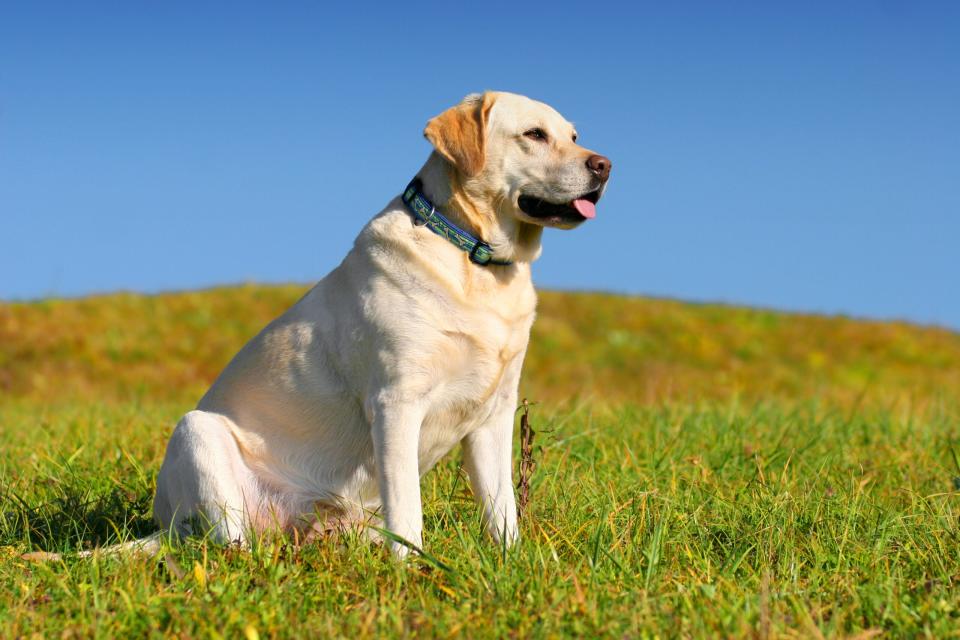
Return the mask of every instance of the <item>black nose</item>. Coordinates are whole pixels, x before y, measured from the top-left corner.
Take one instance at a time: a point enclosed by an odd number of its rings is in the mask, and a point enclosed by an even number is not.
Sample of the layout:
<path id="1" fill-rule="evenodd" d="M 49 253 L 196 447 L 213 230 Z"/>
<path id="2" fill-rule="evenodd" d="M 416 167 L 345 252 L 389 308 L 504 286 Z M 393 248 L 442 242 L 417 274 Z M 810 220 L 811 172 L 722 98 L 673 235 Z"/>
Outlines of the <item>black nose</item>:
<path id="1" fill-rule="evenodd" d="M 589 170 L 599 177 L 602 181 L 606 182 L 608 180 L 612 165 L 611 161 L 605 156 L 595 154 L 587 158 L 586 163 Z"/>

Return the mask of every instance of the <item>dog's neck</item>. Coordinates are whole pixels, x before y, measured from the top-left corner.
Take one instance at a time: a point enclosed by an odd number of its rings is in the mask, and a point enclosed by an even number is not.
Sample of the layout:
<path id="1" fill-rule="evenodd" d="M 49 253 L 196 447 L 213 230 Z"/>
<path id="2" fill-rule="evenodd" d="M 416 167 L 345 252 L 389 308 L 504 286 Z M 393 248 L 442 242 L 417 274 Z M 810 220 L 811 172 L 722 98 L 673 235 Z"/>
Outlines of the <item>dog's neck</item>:
<path id="1" fill-rule="evenodd" d="M 520 221 L 501 207 L 509 207 L 511 203 L 505 203 L 498 209 L 482 192 L 480 186 L 462 178 L 449 162 L 434 151 L 417 175 L 421 180 L 424 195 L 439 208 L 442 213 L 454 223 L 490 245 L 495 259 L 514 262 L 531 262 L 539 257 L 541 250 L 542 227 Z"/>

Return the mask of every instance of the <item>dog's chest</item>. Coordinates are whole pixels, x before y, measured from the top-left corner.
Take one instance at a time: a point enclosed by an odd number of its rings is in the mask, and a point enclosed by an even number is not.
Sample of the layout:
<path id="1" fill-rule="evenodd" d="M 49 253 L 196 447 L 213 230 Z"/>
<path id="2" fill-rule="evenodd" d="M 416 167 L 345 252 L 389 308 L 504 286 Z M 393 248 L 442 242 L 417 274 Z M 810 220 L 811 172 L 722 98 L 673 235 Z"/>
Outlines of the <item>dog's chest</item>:
<path id="1" fill-rule="evenodd" d="M 436 339 L 432 363 L 437 376 L 428 396 L 428 410 L 420 433 L 420 467 L 425 471 L 457 444 L 468 433 L 485 424 L 499 414 L 504 405 L 515 403 L 520 370 L 528 341 L 533 315 L 532 308 L 529 313 L 512 318 L 490 317 L 478 322 L 449 326 L 440 332 Z"/>

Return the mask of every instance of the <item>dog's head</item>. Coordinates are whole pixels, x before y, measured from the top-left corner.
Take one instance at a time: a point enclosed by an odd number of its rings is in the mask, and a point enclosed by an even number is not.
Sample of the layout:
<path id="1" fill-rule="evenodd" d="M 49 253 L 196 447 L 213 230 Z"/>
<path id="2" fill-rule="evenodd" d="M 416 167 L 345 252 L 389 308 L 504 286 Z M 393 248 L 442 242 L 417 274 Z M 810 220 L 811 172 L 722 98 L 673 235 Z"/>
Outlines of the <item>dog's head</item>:
<path id="1" fill-rule="evenodd" d="M 514 94 L 498 92 L 469 95 L 462 102 L 427 122 L 424 135 L 453 168 L 455 180 L 479 206 L 498 217 L 543 227 L 573 228 L 596 215 L 595 205 L 605 190 L 611 168 L 609 159 L 577 144 L 577 133 L 574 126 L 548 105 Z"/>

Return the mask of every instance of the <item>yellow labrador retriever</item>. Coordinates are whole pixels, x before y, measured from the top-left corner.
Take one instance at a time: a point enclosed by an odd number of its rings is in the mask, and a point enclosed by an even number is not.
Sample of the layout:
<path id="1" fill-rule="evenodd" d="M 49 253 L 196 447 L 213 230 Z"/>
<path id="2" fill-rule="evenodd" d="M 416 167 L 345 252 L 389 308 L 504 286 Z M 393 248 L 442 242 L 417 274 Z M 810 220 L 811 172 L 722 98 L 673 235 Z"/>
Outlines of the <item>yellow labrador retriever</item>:
<path id="1" fill-rule="evenodd" d="M 244 542 L 251 533 L 276 527 L 310 532 L 375 519 L 411 545 L 422 545 L 421 477 L 458 443 L 463 444 L 466 469 L 493 538 L 510 544 L 517 539 L 516 509 L 511 476 L 511 444 L 520 373 L 536 305 L 529 264 L 540 255 L 543 227 L 572 228 L 595 216 L 595 205 L 604 190 L 612 166 L 608 159 L 578 145 L 575 127 L 547 105 L 510 93 L 489 92 L 471 96 L 428 122 L 424 133 L 435 149 L 410 185 L 366 225 L 342 263 L 251 341 L 234 358 L 193 411 L 184 416 L 172 434 L 158 478 L 153 512 L 161 526 L 188 535 L 203 520 L 218 540 Z M 408 546 L 392 541 L 393 552 L 405 556 Z"/>

